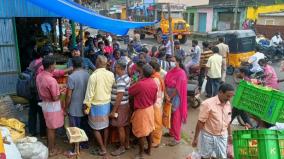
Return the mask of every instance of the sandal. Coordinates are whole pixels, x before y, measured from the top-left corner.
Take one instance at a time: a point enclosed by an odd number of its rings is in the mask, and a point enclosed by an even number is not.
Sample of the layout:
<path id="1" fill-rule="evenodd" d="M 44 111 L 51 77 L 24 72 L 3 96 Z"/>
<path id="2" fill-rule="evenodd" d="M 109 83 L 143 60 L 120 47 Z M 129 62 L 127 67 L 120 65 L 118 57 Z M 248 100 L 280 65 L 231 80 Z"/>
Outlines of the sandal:
<path id="1" fill-rule="evenodd" d="M 153 142 L 152 147 L 153 148 L 158 148 L 160 144 L 154 144 Z"/>
<path id="2" fill-rule="evenodd" d="M 144 156 L 139 155 L 141 154 L 136 154 L 138 155 L 135 155 L 135 159 L 144 159 Z"/>
<path id="3" fill-rule="evenodd" d="M 171 140 L 171 142 L 167 144 L 167 146 L 171 146 L 172 147 L 177 145 L 180 144 L 180 141 L 173 140 L 172 142 Z"/>
<path id="4" fill-rule="evenodd" d="M 99 156 L 106 156 L 107 152 L 105 151 L 99 150 L 98 153 Z"/>
<path id="5" fill-rule="evenodd" d="M 49 157 L 53 157 L 59 155 L 63 153 L 63 151 L 59 149 L 54 149 L 53 151 L 49 152 Z"/>
<path id="6" fill-rule="evenodd" d="M 62 154 L 68 158 L 72 158 L 78 155 L 76 154 L 78 153 L 72 152 L 71 150 L 69 151 L 63 153 L 65 154 Z"/>
<path id="7" fill-rule="evenodd" d="M 151 151 L 148 149 L 144 149 L 144 153 L 149 156 L 151 156 Z"/>
<path id="8" fill-rule="evenodd" d="M 127 151 L 125 151 L 125 148 L 118 148 L 118 149 L 112 152 L 111 153 L 112 156 L 119 156 Z"/>

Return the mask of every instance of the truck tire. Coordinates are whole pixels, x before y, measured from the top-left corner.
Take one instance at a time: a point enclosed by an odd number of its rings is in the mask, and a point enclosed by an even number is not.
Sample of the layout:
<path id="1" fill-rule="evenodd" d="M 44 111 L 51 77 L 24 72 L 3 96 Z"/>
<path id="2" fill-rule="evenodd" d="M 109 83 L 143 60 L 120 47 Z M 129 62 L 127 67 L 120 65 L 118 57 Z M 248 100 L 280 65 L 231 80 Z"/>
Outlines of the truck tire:
<path id="1" fill-rule="evenodd" d="M 183 35 L 182 39 L 179 40 L 181 44 L 185 44 L 187 41 L 187 36 L 185 35 Z"/>
<path id="2" fill-rule="evenodd" d="M 140 34 L 140 38 L 141 40 L 145 39 L 146 35 L 147 34 L 142 33 Z"/>

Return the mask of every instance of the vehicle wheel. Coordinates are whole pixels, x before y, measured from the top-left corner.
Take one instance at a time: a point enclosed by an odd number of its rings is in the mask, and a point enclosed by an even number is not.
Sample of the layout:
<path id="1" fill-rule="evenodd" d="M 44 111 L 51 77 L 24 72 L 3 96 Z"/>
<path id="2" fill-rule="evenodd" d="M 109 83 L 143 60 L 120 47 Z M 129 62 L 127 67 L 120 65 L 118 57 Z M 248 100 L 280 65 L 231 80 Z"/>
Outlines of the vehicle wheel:
<path id="1" fill-rule="evenodd" d="M 201 102 L 200 98 L 198 98 L 194 97 L 192 101 L 190 102 L 190 106 L 195 109 L 199 107 L 201 103 Z"/>
<path id="2" fill-rule="evenodd" d="M 145 39 L 146 35 L 146 34 L 141 33 L 140 36 L 141 41 L 142 40 Z"/>
<path id="3" fill-rule="evenodd" d="M 227 75 L 233 75 L 235 69 L 233 68 L 235 67 L 229 66 L 228 65 L 226 72 Z"/>
<path id="4" fill-rule="evenodd" d="M 185 35 L 183 35 L 182 39 L 179 40 L 181 44 L 185 44 L 187 41 L 187 36 Z"/>

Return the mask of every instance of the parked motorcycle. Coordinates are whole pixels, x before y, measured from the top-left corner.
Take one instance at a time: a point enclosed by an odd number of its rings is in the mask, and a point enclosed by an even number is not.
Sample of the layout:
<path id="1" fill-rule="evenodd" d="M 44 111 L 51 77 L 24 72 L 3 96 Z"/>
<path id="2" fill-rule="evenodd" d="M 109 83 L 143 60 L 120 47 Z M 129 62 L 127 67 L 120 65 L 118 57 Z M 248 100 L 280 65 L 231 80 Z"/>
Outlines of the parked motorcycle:
<path id="1" fill-rule="evenodd" d="M 189 80 L 197 80 L 199 75 L 200 75 L 200 66 L 198 63 L 197 65 L 193 65 L 190 69 L 189 67 Z"/>
<path id="2" fill-rule="evenodd" d="M 201 104 L 200 95 L 198 83 L 198 81 L 194 80 L 189 80 L 187 85 L 187 89 L 188 101 L 189 105 L 193 108 L 198 108 L 200 105 Z"/>
<path id="3" fill-rule="evenodd" d="M 284 56 L 284 45 L 282 44 L 278 45 L 277 47 L 268 45 L 267 44 L 266 42 L 261 41 L 257 44 L 257 48 L 258 47 L 260 48 L 260 52 L 264 53 L 268 60 L 273 62 L 277 61 L 282 60 L 282 59 Z"/>

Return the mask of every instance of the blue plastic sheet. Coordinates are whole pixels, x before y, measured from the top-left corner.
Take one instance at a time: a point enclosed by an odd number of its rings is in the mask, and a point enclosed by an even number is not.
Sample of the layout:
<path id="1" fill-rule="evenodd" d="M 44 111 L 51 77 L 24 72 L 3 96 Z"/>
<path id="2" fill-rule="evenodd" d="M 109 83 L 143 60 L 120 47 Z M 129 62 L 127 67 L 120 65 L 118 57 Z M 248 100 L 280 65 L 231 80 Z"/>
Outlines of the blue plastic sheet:
<path id="1" fill-rule="evenodd" d="M 31 2 L 43 8 L 53 12 L 59 15 L 75 21 L 94 28 L 115 34 L 120 35 L 125 35 L 128 33 L 129 29 L 142 28 L 142 27 L 154 25 L 157 22 L 132 22 L 120 20 L 118 20 L 110 18 L 100 15 L 94 11 L 85 7 L 82 6 L 70 0 L 28 0 Z"/>

